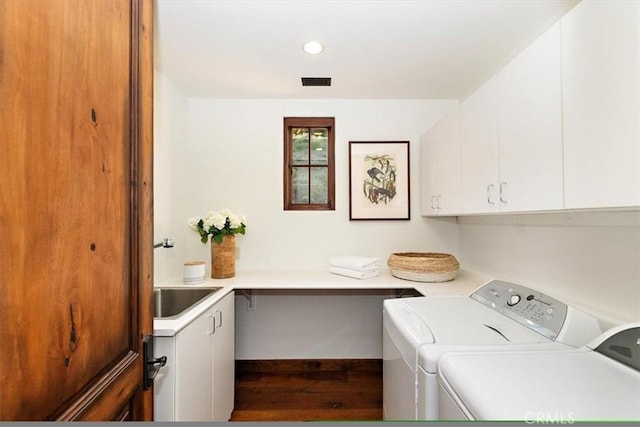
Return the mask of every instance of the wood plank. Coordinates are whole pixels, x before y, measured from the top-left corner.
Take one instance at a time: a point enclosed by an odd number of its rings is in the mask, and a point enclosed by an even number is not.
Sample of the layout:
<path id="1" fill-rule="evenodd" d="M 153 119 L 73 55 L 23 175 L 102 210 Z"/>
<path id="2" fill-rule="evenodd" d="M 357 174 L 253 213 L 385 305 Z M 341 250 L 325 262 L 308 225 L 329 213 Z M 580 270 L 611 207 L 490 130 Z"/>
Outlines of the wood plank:
<path id="1" fill-rule="evenodd" d="M 247 372 L 261 372 L 265 373 L 278 372 L 325 371 L 347 370 L 352 371 L 364 370 L 368 372 L 371 371 L 377 371 L 382 372 L 382 361 L 379 359 L 271 359 L 267 360 L 236 360 L 236 372 L 240 373 Z"/>
<path id="2" fill-rule="evenodd" d="M 357 360 L 331 359 L 329 360 L 278 360 L 236 361 L 235 409 L 232 415 L 231 421 L 329 421 L 382 420 L 382 360 Z"/>
<path id="3" fill-rule="evenodd" d="M 287 410 L 255 410 L 234 412 L 234 415 L 230 421 L 269 421 L 273 422 L 278 421 L 375 421 L 382 420 L 382 409 L 377 410 L 371 409 L 360 409 L 348 410 L 340 409 L 333 412 L 325 410 L 293 409 Z"/>

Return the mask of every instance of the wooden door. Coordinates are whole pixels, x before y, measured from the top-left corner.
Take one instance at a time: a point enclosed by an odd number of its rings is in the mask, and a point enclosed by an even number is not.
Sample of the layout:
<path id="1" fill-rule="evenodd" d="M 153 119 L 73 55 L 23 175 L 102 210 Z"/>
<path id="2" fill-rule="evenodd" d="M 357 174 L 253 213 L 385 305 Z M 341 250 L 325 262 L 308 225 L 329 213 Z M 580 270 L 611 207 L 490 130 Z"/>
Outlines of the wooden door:
<path id="1" fill-rule="evenodd" d="M 152 66 L 151 44 L 152 0 L 1 0 L 0 5 L 0 263 L 0 420 L 96 420 L 151 419 L 153 393 L 142 389 L 142 336 L 152 331 L 151 293 L 152 289 L 151 132 Z"/>

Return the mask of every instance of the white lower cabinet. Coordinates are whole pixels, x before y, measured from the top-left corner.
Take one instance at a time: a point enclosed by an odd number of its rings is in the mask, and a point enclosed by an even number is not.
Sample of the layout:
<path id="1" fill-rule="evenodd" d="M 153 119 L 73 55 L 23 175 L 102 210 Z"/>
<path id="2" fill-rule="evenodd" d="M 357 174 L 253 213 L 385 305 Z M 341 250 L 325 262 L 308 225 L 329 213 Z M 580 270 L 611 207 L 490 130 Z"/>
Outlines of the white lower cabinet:
<path id="1" fill-rule="evenodd" d="M 155 352 L 156 356 L 167 355 L 167 366 L 160 370 L 154 384 L 154 421 L 228 421 L 233 410 L 234 394 L 235 360 L 234 335 L 235 311 L 234 293 L 232 291 L 173 337 L 155 337 Z"/>
<path id="2" fill-rule="evenodd" d="M 235 372 L 235 304 L 234 293 L 230 293 L 218 304 L 213 308 L 216 309 L 215 315 L 218 322 L 214 336 L 213 357 L 213 421 L 228 421 L 231 417 L 234 406 Z"/>

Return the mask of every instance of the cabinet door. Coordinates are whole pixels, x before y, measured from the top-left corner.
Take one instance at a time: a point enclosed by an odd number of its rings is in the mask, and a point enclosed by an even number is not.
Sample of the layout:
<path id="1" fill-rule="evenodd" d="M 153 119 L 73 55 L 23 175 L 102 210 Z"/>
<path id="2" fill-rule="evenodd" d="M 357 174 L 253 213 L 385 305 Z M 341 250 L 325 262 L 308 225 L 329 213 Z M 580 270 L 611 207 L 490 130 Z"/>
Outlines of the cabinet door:
<path id="1" fill-rule="evenodd" d="M 213 421 L 218 421 L 222 422 L 229 421 L 234 407 L 235 365 L 235 304 L 234 293 L 230 293 L 214 307 L 214 312 L 216 323 L 214 338 L 213 365 Z"/>
<path id="2" fill-rule="evenodd" d="M 212 421 L 213 396 L 212 391 L 213 365 L 212 361 L 213 353 L 213 336 L 215 317 L 213 307 L 176 335 L 175 398 L 175 421 Z"/>
<path id="3" fill-rule="evenodd" d="M 588 208 L 640 206 L 640 2 L 632 1 L 620 2 L 581 2 L 562 19 L 564 163 L 566 208 Z"/>
<path id="4" fill-rule="evenodd" d="M 438 142 L 437 147 L 438 155 L 437 159 L 438 191 L 436 201 L 438 211 L 440 215 L 455 215 L 461 213 L 461 191 L 460 128 L 460 109 L 457 107 L 444 117 L 441 124 L 442 126 L 441 138 Z"/>
<path id="5" fill-rule="evenodd" d="M 437 124 L 421 137 L 420 152 L 421 200 L 421 214 L 425 216 L 438 215 L 436 200 L 436 195 L 438 194 L 437 175 L 437 157 L 435 139 L 438 124 Z"/>
<path id="6" fill-rule="evenodd" d="M 498 80 L 496 75 L 461 103 L 462 136 L 461 141 L 462 201 L 462 212 L 467 213 L 478 213 L 497 212 L 499 208 L 497 193 L 499 184 L 498 173 L 499 146 L 498 119 Z"/>
<path id="7" fill-rule="evenodd" d="M 563 200 L 561 101 L 561 56 L 560 25 L 556 24 L 530 45 L 503 69 L 499 72 L 500 100 L 499 131 L 500 180 L 498 188 L 500 211 L 509 212 L 563 209 Z"/>

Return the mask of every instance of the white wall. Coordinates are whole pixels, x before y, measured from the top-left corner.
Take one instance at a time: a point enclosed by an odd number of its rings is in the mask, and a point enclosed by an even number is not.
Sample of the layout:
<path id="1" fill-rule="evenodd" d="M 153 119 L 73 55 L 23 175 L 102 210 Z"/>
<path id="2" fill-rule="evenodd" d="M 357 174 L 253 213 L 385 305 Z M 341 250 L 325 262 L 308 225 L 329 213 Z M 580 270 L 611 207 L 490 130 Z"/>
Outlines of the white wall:
<path id="1" fill-rule="evenodd" d="M 640 212 L 620 212 L 614 213 L 592 212 L 569 212 L 552 214 L 464 217 L 460 217 L 460 261 L 462 266 L 500 278 L 531 286 L 578 307 L 601 318 L 605 327 L 617 324 L 640 320 Z"/>
<path id="2" fill-rule="evenodd" d="M 306 291 L 302 290 L 296 291 L 274 290 L 272 291 L 254 291 L 254 299 L 255 311 L 247 311 L 247 301 L 239 290 L 236 296 L 236 359 L 353 358 L 382 358 L 382 303 L 384 299 L 395 298 L 392 290 L 351 291 L 347 290 Z"/>
<path id="3" fill-rule="evenodd" d="M 326 269 L 329 258 L 336 255 L 353 254 L 379 257 L 384 263 L 392 251 L 442 251 L 457 253 L 457 225 L 452 221 L 427 222 L 419 216 L 419 144 L 419 136 L 454 105 L 456 101 L 388 100 L 244 100 L 189 99 L 188 135 L 179 145 L 187 165 L 176 179 L 179 184 L 174 190 L 172 228 L 184 231 L 187 217 L 203 214 L 212 209 L 228 208 L 247 217 L 247 234 L 235 240 L 241 251 L 236 269 Z M 310 212 L 283 211 L 283 120 L 284 116 L 330 116 L 336 119 L 336 211 Z M 348 144 L 350 140 L 410 140 L 411 194 L 411 221 L 349 221 L 348 176 Z M 187 257 L 208 261 L 210 257 L 209 247 L 201 244 L 196 233 L 192 232 L 184 243 Z"/>
<path id="4" fill-rule="evenodd" d="M 180 196 L 182 190 L 179 178 L 187 167 L 185 163 L 186 157 L 182 156 L 182 148 L 186 143 L 186 137 L 188 130 L 188 98 L 169 80 L 162 75 L 159 71 L 155 70 L 154 87 L 154 243 L 160 243 L 163 238 L 170 237 L 176 239 L 176 247 L 172 249 L 159 248 L 154 250 L 154 281 L 160 281 L 169 279 L 181 273 L 182 258 L 186 257 L 184 244 L 184 240 L 181 235 L 187 233 L 173 223 L 177 220 L 174 207 Z"/>

